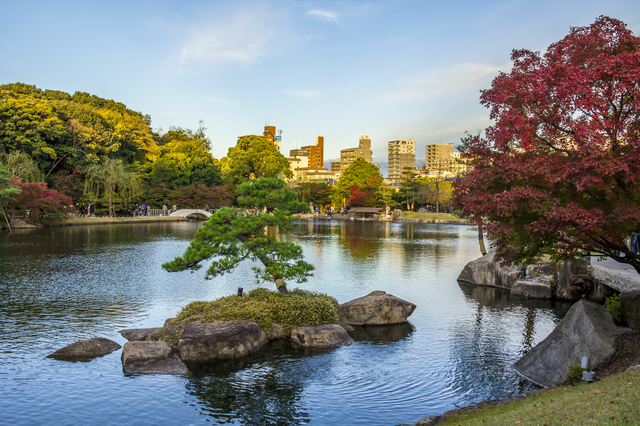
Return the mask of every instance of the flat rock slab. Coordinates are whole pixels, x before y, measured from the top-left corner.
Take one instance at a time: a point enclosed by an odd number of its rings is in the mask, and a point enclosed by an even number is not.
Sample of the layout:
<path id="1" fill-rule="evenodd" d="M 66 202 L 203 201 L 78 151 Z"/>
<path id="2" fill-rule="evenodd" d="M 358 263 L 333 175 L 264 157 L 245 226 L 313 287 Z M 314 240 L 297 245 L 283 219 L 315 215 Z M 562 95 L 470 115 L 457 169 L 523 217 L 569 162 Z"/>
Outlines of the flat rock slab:
<path id="1" fill-rule="evenodd" d="M 342 323 L 354 326 L 375 325 L 386 325 L 406 323 L 408 317 L 416 310 L 416 305 L 382 291 L 374 291 L 368 295 L 350 301 L 338 306 L 338 313 L 341 324 Z"/>
<path id="2" fill-rule="evenodd" d="M 171 348 L 166 342 L 154 341 L 131 341 L 124 345 L 121 358 L 123 367 L 124 374 L 163 374 L 182 375 L 188 372 L 186 365 L 173 352 Z"/>
<path id="3" fill-rule="evenodd" d="M 131 329 L 121 330 L 120 333 L 123 337 L 129 341 L 144 341 L 159 332 L 163 329 L 159 327 L 157 328 Z"/>
<path id="4" fill-rule="evenodd" d="M 636 290 L 634 291 L 622 292 L 620 295 L 620 303 L 623 314 L 630 328 L 634 330 L 640 330 L 640 290 Z"/>
<path id="5" fill-rule="evenodd" d="M 185 363 L 204 363 L 224 359 L 231 359 L 245 356 L 256 351 L 266 343 L 267 339 L 264 332 L 257 323 L 246 320 L 239 320 L 214 323 L 188 323 L 179 341 L 180 357 Z"/>
<path id="6" fill-rule="evenodd" d="M 593 279 L 597 282 L 621 292 L 640 290 L 640 275 L 635 274 L 633 275 L 613 270 L 597 265 L 593 265 L 588 268 Z"/>
<path id="7" fill-rule="evenodd" d="M 338 324 L 329 324 L 317 326 L 299 328 L 292 330 L 291 338 L 292 342 L 304 347 L 313 348 L 331 348 L 336 347 L 353 342 L 353 339 L 350 337 L 342 326 Z"/>
<path id="8" fill-rule="evenodd" d="M 62 348 L 51 354 L 47 357 L 63 360 L 80 361 L 87 361 L 96 357 L 103 356 L 121 348 L 120 344 L 105 338 L 93 338 L 89 339 L 83 340 L 71 344 Z"/>
<path id="9" fill-rule="evenodd" d="M 595 365 L 615 352 L 614 343 L 618 331 L 610 315 L 602 305 L 583 299 L 572 306 L 570 310 L 550 335 L 512 366 L 524 377 L 541 386 L 548 387 L 557 385 L 565 381 L 566 375 L 571 366 L 581 362 L 581 356 L 588 356 Z"/>
<path id="10" fill-rule="evenodd" d="M 529 298 L 544 299 L 550 299 L 552 296 L 551 284 L 548 278 L 544 277 L 538 277 L 524 280 L 519 280 L 515 282 L 511 290 L 511 294 Z"/>

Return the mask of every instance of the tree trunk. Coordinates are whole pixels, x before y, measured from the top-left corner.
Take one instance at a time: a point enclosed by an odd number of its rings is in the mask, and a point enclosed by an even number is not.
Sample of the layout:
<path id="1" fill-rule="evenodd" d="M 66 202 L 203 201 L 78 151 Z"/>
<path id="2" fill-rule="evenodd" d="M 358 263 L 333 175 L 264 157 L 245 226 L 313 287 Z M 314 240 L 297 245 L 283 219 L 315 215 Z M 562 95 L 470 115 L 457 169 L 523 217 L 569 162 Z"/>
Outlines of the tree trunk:
<path id="1" fill-rule="evenodd" d="M 283 277 L 277 276 L 273 276 L 275 283 L 277 288 L 280 293 L 288 294 L 288 290 L 286 286 L 286 283 Z M 265 267 L 269 267 L 272 262 L 268 257 L 264 256 L 259 256 L 254 252 L 258 258 Z M 236 236 L 241 242 L 245 243 L 249 241 L 249 237 L 244 234 L 239 234 Z"/>
<path id="2" fill-rule="evenodd" d="M 5 212 L 3 207 L 0 206 L 0 208 L 2 211 L 2 213 L 5 218 L 5 220 L 8 226 L 10 232 L 12 231 L 9 218 L 7 216 Z"/>
<path id="3" fill-rule="evenodd" d="M 109 217 L 114 217 L 113 204 L 113 190 L 111 184 L 109 187 Z"/>
<path id="4" fill-rule="evenodd" d="M 480 249 L 482 256 L 484 256 L 487 254 L 484 242 L 483 233 L 483 229 L 482 220 L 478 220 L 477 222 L 478 230 L 478 237 Z"/>

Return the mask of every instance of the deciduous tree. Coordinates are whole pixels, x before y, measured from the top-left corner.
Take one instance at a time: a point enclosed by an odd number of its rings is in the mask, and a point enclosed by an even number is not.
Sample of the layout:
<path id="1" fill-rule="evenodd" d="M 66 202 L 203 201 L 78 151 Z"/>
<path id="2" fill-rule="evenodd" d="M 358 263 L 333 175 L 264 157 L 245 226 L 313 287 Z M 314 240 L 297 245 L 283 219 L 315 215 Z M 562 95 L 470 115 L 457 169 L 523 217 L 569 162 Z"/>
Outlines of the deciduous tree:
<path id="1" fill-rule="evenodd" d="M 122 161 L 108 158 L 101 163 L 88 168 L 85 183 L 85 195 L 94 198 L 104 195 L 108 196 L 109 204 L 109 217 L 115 216 L 113 205 L 113 198 L 114 194 L 126 201 L 127 199 L 136 194 L 140 187 L 140 183 L 138 178 L 134 173 L 127 170 Z"/>
<path id="2" fill-rule="evenodd" d="M 342 174 L 333 192 L 333 203 L 338 206 L 342 205 L 343 200 L 348 201 L 351 195 L 351 189 L 354 185 L 358 185 L 362 191 L 372 191 L 372 195 L 378 191 L 383 182 L 383 180 L 378 167 L 362 158 L 357 158 Z"/>
<path id="3" fill-rule="evenodd" d="M 495 125 L 487 129 L 485 138 L 473 137 L 469 145 L 468 157 L 473 168 L 456 185 L 456 202 L 465 213 L 475 219 L 485 219 L 486 230 L 494 242 L 499 256 L 510 261 L 529 260 L 548 252 L 556 259 L 569 259 L 589 253 L 607 256 L 619 262 L 630 264 L 640 273 L 640 257 L 627 248 L 625 240 L 630 234 L 640 232 L 640 87 L 640 39 L 632 34 L 621 21 L 601 16 L 591 26 L 575 28 L 563 39 L 551 45 L 543 54 L 526 50 L 513 50 L 513 67 L 509 73 L 502 73 L 493 80 L 492 87 L 482 93 L 481 102 L 490 109 Z"/>

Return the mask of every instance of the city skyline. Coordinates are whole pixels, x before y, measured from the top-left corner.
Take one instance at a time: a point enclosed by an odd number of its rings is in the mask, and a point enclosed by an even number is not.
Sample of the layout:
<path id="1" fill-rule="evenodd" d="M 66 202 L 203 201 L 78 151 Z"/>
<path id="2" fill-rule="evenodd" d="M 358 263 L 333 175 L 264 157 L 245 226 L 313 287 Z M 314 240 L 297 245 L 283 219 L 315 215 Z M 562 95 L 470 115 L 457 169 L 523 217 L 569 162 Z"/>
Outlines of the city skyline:
<path id="1" fill-rule="evenodd" d="M 314 144 L 318 135 L 324 136 L 324 166 L 340 159 L 340 150 L 356 145 L 361 134 L 371 135 L 374 164 L 380 164 L 382 173 L 387 176 L 387 143 L 394 140 L 415 139 L 417 159 L 424 159 L 426 144 L 458 144 L 465 131 L 473 134 L 491 124 L 488 111 L 479 102 L 480 90 L 489 88 L 493 77 L 509 70 L 511 49 L 542 50 L 568 33 L 571 27 L 590 25 L 600 14 L 623 20 L 634 33 L 640 33 L 640 3 L 628 0 L 596 1 L 513 1 L 459 2 L 401 1 L 396 2 L 190 1 L 127 1 L 0 1 L 0 84 L 19 82 L 72 93 L 80 91 L 124 103 L 129 108 L 150 115 L 153 129 L 169 130 L 169 126 L 196 129 L 203 119 L 217 159 L 225 156 L 240 134 L 262 134 L 265 123 L 283 130 L 281 152 Z"/>

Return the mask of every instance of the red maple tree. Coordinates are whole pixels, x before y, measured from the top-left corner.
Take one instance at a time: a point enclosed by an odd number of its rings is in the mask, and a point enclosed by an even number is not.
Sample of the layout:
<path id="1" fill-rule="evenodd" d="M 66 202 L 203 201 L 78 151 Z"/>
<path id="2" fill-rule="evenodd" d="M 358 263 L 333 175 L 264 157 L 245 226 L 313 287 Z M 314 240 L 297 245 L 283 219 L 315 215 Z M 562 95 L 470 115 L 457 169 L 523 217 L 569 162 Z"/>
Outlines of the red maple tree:
<path id="1" fill-rule="evenodd" d="M 68 207 L 71 203 L 71 199 L 56 190 L 48 188 L 45 182 L 24 183 L 19 179 L 12 179 L 12 184 L 20 188 L 21 192 L 13 197 L 8 206 L 12 217 L 17 213 L 28 213 L 30 218 L 36 219 L 45 214 L 56 214 L 63 213 L 68 211 Z"/>
<path id="2" fill-rule="evenodd" d="M 620 20 L 600 16 L 591 26 L 573 28 L 566 37 L 551 46 L 543 53 L 515 49 L 512 54 L 513 68 L 509 73 L 502 73 L 493 80 L 491 88 L 482 92 L 481 103 L 489 108 L 495 124 L 485 130 L 485 137 L 469 137 L 469 150 L 466 155 L 472 167 L 466 176 L 455 183 L 455 203 L 467 216 L 483 221 L 499 257 L 508 261 L 530 261 L 542 254 L 551 254 L 555 260 L 571 259 L 591 253 L 605 256 L 632 265 L 640 274 L 640 257 L 628 249 L 624 240 L 640 230 L 640 41 Z"/>

